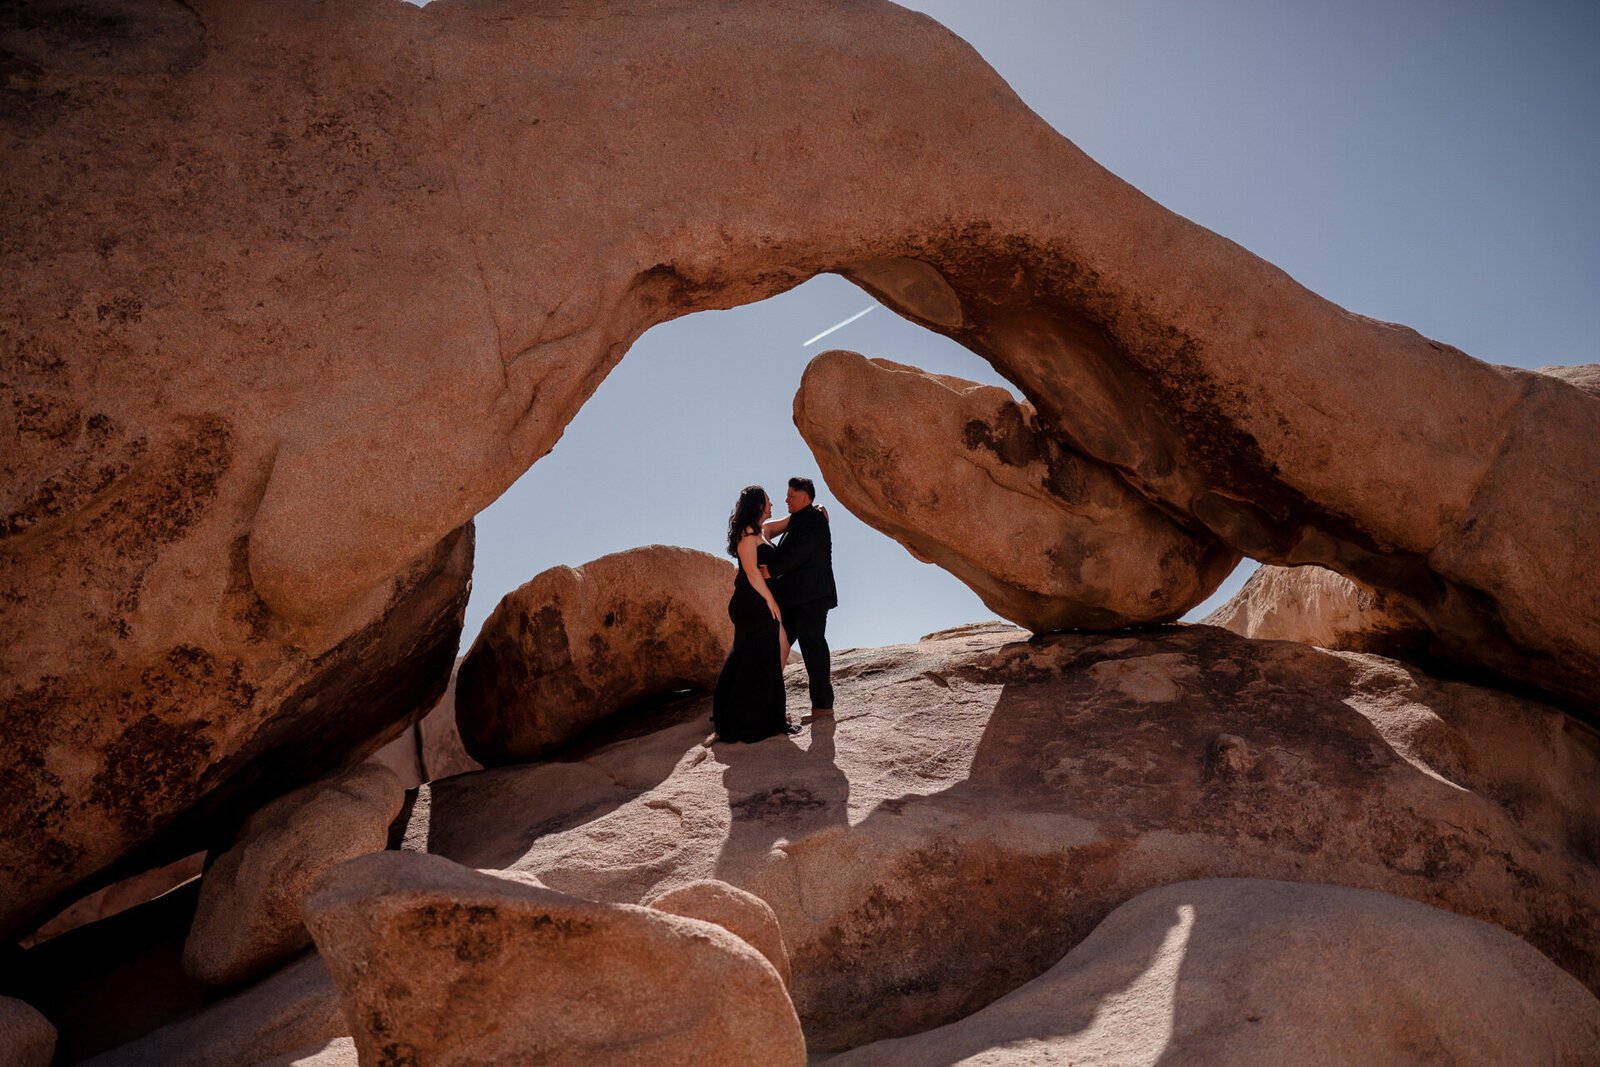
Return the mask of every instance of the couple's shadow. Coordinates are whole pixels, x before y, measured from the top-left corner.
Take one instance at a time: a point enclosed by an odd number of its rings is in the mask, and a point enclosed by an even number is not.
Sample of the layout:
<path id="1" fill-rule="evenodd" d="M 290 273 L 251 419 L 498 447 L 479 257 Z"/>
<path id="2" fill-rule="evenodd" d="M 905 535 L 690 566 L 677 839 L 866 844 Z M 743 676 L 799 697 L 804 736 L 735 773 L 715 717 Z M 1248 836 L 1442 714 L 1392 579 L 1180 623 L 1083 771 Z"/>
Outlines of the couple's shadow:
<path id="1" fill-rule="evenodd" d="M 832 715 L 812 718 L 809 724 L 809 744 L 802 746 L 805 735 L 774 737 L 754 745 L 718 744 L 714 756 L 724 765 L 723 782 L 730 809 L 729 831 L 717 864 L 718 877 L 752 861 L 759 863 L 776 842 L 811 836 L 833 827 L 848 827 L 849 780 L 835 762 L 834 737 L 837 725 Z"/>

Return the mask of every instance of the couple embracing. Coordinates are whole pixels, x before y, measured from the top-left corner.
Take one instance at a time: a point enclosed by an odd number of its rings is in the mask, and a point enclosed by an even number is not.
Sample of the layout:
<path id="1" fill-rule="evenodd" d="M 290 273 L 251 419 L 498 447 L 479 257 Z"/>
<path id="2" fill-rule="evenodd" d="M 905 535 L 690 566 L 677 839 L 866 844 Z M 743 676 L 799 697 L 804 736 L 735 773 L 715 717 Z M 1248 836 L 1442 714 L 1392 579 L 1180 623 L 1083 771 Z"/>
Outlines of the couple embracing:
<path id="1" fill-rule="evenodd" d="M 814 504 L 814 482 L 798 477 L 789 479 L 785 518 L 773 521 L 771 501 L 760 485 L 743 489 L 729 520 L 727 551 L 739 563 L 728 610 L 735 627 L 733 646 L 719 676 L 714 696 L 712 722 L 720 740 L 750 742 L 801 729 L 787 722 L 782 667 L 787 661 L 791 642 L 798 643 L 807 672 L 813 715 L 832 714 L 833 690 L 829 679 L 830 657 L 825 634 L 827 612 L 838 604 L 831 564 L 831 538 L 826 511 Z"/>

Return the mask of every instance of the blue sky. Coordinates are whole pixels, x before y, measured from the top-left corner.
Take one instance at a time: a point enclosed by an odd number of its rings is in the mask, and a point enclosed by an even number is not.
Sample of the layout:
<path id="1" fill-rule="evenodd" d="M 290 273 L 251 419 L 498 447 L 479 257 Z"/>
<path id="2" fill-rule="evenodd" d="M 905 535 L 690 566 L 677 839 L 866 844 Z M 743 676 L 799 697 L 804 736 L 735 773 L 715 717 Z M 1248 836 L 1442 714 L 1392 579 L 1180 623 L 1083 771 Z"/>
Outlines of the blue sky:
<path id="1" fill-rule="evenodd" d="M 1484 360 L 1523 367 L 1600 361 L 1600 3 L 1508 3 L 1072 0 L 945 0 L 913 4 L 970 41 L 1038 114 L 1103 165 L 1170 208 L 1262 255 L 1315 291 L 1360 314 L 1406 324 Z M 502 595 L 544 569 L 656 541 L 720 552 L 728 512 L 741 486 L 758 482 L 780 497 L 787 476 L 817 472 L 790 419 L 792 397 L 807 359 L 823 348 L 840 347 L 997 384 L 1004 383 L 973 354 L 880 308 L 806 349 L 801 342 L 874 303 L 851 284 L 828 275 L 761 304 L 693 316 L 657 327 L 641 338 L 568 428 L 556 448 L 478 517 L 478 556 L 462 651 Z M 911 641 L 933 630 L 993 616 L 965 587 L 835 506 L 833 527 L 840 607 L 829 619 L 835 648 Z"/>

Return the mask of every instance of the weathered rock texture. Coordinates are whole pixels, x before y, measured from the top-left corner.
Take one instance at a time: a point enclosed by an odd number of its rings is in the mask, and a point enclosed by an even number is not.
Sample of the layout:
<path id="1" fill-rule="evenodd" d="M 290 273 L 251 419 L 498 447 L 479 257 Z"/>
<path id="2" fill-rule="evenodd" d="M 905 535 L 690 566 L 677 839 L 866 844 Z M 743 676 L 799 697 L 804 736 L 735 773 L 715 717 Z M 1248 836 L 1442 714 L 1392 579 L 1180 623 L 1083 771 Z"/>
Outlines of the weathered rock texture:
<path id="1" fill-rule="evenodd" d="M 665 730 L 601 749 L 580 760 L 489 770 L 422 787 L 403 842 L 475 867 L 527 869 L 558 891 L 629 904 L 697 879 L 715 877 L 762 897 L 777 913 L 793 966 L 792 993 L 814 1051 L 839 1050 L 957 1020 L 1048 969 L 1115 907 L 1150 888 L 1194 878 L 1249 877 L 1321 882 L 1384 891 L 1489 922 L 1515 933 L 1593 989 L 1600 988 L 1600 750 L 1594 731 L 1548 706 L 1459 682 L 1443 682 L 1381 657 L 1241 638 L 1213 627 L 1191 626 L 1136 636 L 1054 635 L 1024 643 L 1022 631 L 970 629 L 908 645 L 836 656 L 837 720 L 816 719 L 799 738 L 705 748 L 707 710 Z M 803 703 L 803 669 L 791 668 L 792 699 Z"/>
<path id="2" fill-rule="evenodd" d="M 388 852 L 353 860 L 329 872 L 306 902 L 307 921 L 338 988 L 362 1062 L 450 1065 L 513 1063 L 736 1067 L 757 1063 L 797 1067 L 807 1058 L 799 1024 L 778 974 L 758 951 L 721 927 L 644 908 L 600 904 L 469 870 L 437 857 Z"/>
<path id="3" fill-rule="evenodd" d="M 311 952 L 260 981 L 180 1021 L 167 1025 L 84 1063 L 86 1067 L 240 1067 L 344 1036 L 350 1032 L 332 981 L 320 957 Z"/>
<path id="4" fill-rule="evenodd" d="M 1288 567 L 1265 565 L 1257 569 L 1234 596 L 1203 621 L 1250 638 L 1296 641 L 1331 649 L 1375 652 L 1414 661 L 1424 657 L 1433 637 L 1392 595 L 1360 584 L 1333 571 L 1318 566 Z"/>
<path id="5" fill-rule="evenodd" d="M 428 5 L 271 0 L 207 0 L 190 5 L 107 0 L 87 19 L 67 0 L 0 9 L 7 62 L 0 137 L 7 209 L 0 220 L 0 439 L 0 717 L 7 788 L 0 820 L 17 830 L 0 872 L 0 929 L 22 927 L 54 897 L 136 850 L 143 867 L 174 857 L 214 810 L 236 815 L 390 737 L 443 683 L 464 587 L 462 526 L 545 452 L 633 339 L 657 321 L 770 296 L 822 271 L 840 270 L 913 320 L 958 339 L 1016 382 L 1051 433 L 1116 471 L 1171 514 L 1268 563 L 1320 563 L 1409 599 L 1449 654 L 1590 705 L 1600 682 L 1600 584 L 1590 581 L 1600 535 L 1600 400 L 1555 377 L 1491 367 L 1406 329 L 1345 312 L 1227 240 L 1159 207 L 1044 125 L 970 48 L 928 19 L 887 2 L 684 5 L 673 0 L 589 4 L 570 18 L 535 0 Z"/>
<path id="6" fill-rule="evenodd" d="M 1376 1064 L 1546 1064 L 1574 1067 L 1600 1062 L 1600 999 L 1516 937 L 1491 925 L 1388 895 L 1347 888 L 1271 881 L 1225 879 L 1180 884 L 1150 891 L 1119 907 L 1064 959 L 1042 976 L 962 1021 L 910 1037 L 868 1045 L 828 1061 L 830 1067 L 944 1067 L 948 1065 L 1118 1067 L 1136 1064 L 1189 1065 L 1258 1064 L 1366 1067 Z"/>
<path id="7" fill-rule="evenodd" d="M 12 1067 L 50 1067 L 56 1046 L 57 1031 L 42 1014 L 24 1002 L 13 998 L 0 996 L 0 1061 Z"/>
<path id="8" fill-rule="evenodd" d="M 302 897 L 324 871 L 350 858 L 385 849 L 390 825 L 400 810 L 404 794 L 400 782 L 388 767 L 365 762 L 273 801 L 245 822 L 232 846 L 213 862 L 202 878 L 196 914 L 184 948 L 184 969 L 191 977 L 211 985 L 232 985 L 253 978 L 311 945 L 301 914 Z"/>
<path id="9" fill-rule="evenodd" d="M 484 625 L 456 676 L 456 719 L 466 751 L 481 764 L 493 765 L 538 758 L 617 710 L 650 697 L 685 688 L 712 689 L 732 641 L 733 628 L 726 609 L 736 571 L 730 560 L 687 548 L 652 545 L 603 556 L 578 568 L 556 567 L 543 572 L 504 597 Z"/>
<path id="10" fill-rule="evenodd" d="M 1140 495 L 1108 467 L 1083 457 L 1044 431 L 1031 404 L 1019 403 L 1003 389 L 837 350 L 820 354 L 809 363 L 794 399 L 794 421 L 834 495 L 859 518 L 903 544 L 916 558 L 942 566 L 972 588 L 992 611 L 1013 622 L 1038 632 L 1068 628 L 1103 629 L 1174 620 L 1212 593 L 1241 558 L 1194 524 L 1186 530 Z"/>
<path id="11" fill-rule="evenodd" d="M 752 894 L 716 879 L 705 879 L 669 890 L 644 902 L 646 906 L 661 911 L 716 924 L 734 933 L 759 951 L 774 967 L 786 987 L 790 984 L 791 969 L 778 920 L 770 905 Z"/>

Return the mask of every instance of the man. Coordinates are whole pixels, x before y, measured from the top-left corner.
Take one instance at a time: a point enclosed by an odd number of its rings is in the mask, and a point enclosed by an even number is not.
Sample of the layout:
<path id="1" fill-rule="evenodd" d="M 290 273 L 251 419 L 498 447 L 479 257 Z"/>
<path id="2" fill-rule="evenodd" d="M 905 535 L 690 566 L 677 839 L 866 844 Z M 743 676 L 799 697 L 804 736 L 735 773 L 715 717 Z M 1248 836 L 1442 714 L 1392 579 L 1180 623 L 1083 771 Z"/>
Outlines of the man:
<path id="1" fill-rule="evenodd" d="M 808 676 L 813 715 L 833 712 L 834 694 L 830 679 L 830 654 L 825 634 L 827 612 L 838 605 L 831 563 L 831 537 L 827 517 L 814 505 L 815 487 L 811 479 L 796 477 L 789 479 L 785 501 L 790 518 L 770 564 L 773 590 L 789 640 L 799 645 Z"/>

